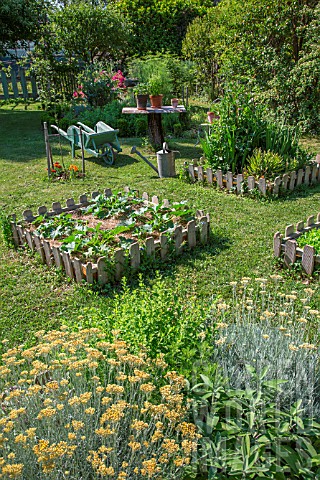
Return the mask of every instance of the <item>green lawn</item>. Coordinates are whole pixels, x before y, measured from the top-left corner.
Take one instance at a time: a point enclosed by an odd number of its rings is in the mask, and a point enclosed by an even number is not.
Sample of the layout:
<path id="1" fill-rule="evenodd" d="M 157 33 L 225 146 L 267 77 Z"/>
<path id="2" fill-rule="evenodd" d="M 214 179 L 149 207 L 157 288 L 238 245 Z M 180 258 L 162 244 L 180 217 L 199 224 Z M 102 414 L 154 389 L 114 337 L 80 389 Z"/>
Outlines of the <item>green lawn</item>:
<path id="1" fill-rule="evenodd" d="M 35 110 L 2 110 L 0 112 L 0 207 L 5 214 L 16 213 L 19 218 L 23 210 L 29 208 L 36 210 L 37 206 L 44 204 L 48 206 L 54 201 L 64 202 L 69 196 L 77 199 L 80 194 L 109 187 L 120 188 L 127 185 L 170 200 L 188 200 L 189 204 L 210 213 L 213 234 L 211 244 L 181 258 L 176 263 L 162 267 L 166 288 L 174 290 L 178 280 L 183 279 L 190 294 L 197 297 L 198 303 L 209 304 L 212 296 L 219 293 L 230 280 L 253 275 L 265 276 L 275 271 L 272 249 L 273 233 L 279 229 L 282 233 L 287 223 L 295 223 L 319 212 L 320 186 L 274 202 L 262 202 L 254 199 L 225 194 L 209 187 L 188 184 L 179 179 L 158 179 L 150 168 L 136 156 L 130 155 L 131 145 L 141 146 L 141 139 L 120 139 L 123 150 L 112 167 L 107 167 L 95 159 L 89 159 L 86 164 L 87 174 L 86 179 L 75 179 L 68 183 L 48 182 L 46 178 L 45 146 L 40 121 L 40 112 Z M 25 253 L 7 249 L 1 238 L 0 249 L 0 339 L 8 337 L 10 344 L 28 340 L 33 332 L 41 328 L 47 329 L 58 326 L 64 318 L 75 321 L 84 309 L 93 307 L 102 314 L 111 311 L 114 293 L 121 293 L 120 286 L 99 294 L 90 288 L 76 286 L 55 270 L 42 265 L 38 258 Z M 180 152 L 177 162 L 178 169 L 183 162 L 201 156 L 201 147 L 194 147 L 194 140 L 170 140 L 170 146 Z M 282 271 L 284 281 L 288 283 L 288 290 L 305 288 L 298 275 L 294 276 Z M 320 140 L 306 139 L 307 143 L 319 149 Z M 54 145 L 55 160 L 60 161 L 59 145 Z M 317 291 L 315 302 L 319 299 L 318 280 L 313 280 L 313 286 Z M 153 283 L 150 273 L 144 273 L 144 281 Z M 68 153 L 67 147 L 63 146 L 65 160 Z M 148 156 L 146 149 L 140 147 L 141 152 Z M 156 162 L 156 157 L 150 157 L 151 161 Z M 80 158 L 77 162 L 80 167 Z"/>

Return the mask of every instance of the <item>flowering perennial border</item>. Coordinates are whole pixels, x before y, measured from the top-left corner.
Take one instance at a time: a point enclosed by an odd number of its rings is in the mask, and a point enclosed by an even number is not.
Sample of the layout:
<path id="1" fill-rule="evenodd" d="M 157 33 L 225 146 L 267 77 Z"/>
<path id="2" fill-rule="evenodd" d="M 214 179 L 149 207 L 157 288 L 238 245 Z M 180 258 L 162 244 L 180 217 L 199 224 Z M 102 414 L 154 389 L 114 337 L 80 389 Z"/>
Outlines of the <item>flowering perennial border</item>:
<path id="1" fill-rule="evenodd" d="M 172 234 L 167 231 L 161 233 L 157 241 L 152 236 L 148 237 L 142 247 L 136 241 L 129 246 L 129 258 L 127 257 L 126 250 L 122 248 L 116 249 L 114 253 L 114 271 L 110 274 L 109 270 L 110 260 L 105 257 L 100 257 L 96 263 L 90 262 L 83 263 L 79 258 L 72 258 L 68 252 L 63 251 L 57 246 L 53 246 L 46 240 L 42 238 L 23 225 L 23 222 L 16 222 L 16 215 L 12 215 L 11 226 L 14 243 L 17 247 L 27 247 L 39 253 L 41 260 L 49 266 L 55 266 L 64 270 L 67 276 L 78 283 L 85 281 L 91 284 L 97 281 L 101 286 L 111 282 L 113 278 L 118 282 L 125 273 L 126 258 L 132 271 L 139 269 L 141 263 L 142 249 L 148 258 L 153 259 L 156 255 L 160 256 L 161 260 L 165 260 L 169 253 L 169 241 L 173 242 L 175 254 L 180 255 L 183 251 L 184 244 L 193 249 L 198 244 L 204 244 L 208 242 L 210 227 L 210 216 L 199 209 L 196 214 L 196 218 L 188 222 L 185 228 L 178 224 L 174 229 Z M 60 202 L 53 202 L 51 211 L 48 211 L 46 206 L 39 206 L 37 215 L 45 215 L 49 217 L 59 215 L 64 212 L 71 212 L 90 205 L 100 193 L 96 191 L 91 193 L 91 200 L 86 194 L 80 195 L 78 204 L 72 198 L 66 199 L 66 206 L 62 207 Z M 149 195 L 145 192 L 141 195 L 146 204 L 159 205 L 159 197 L 153 196 L 149 201 Z M 30 209 L 23 211 L 23 219 L 27 222 L 32 222 L 37 218 Z M 112 195 L 111 189 L 107 188 L 103 193 L 107 197 Z M 164 205 L 170 206 L 169 200 L 163 200 Z M 124 191 L 129 192 L 129 188 L 125 186 Z"/>
<path id="2" fill-rule="evenodd" d="M 279 232 L 275 233 L 273 242 L 274 250 L 274 256 L 280 258 L 284 253 L 284 263 L 289 266 L 295 263 L 297 259 L 301 259 L 302 268 L 308 275 L 312 275 L 314 270 L 315 264 L 320 264 L 320 255 L 316 255 L 314 247 L 306 245 L 302 248 L 304 249 L 298 248 L 296 240 L 299 237 L 304 233 L 316 228 L 320 228 L 320 213 L 317 214 L 317 219 L 315 222 L 315 216 L 309 216 L 306 222 L 306 227 L 303 221 L 299 221 L 295 227 L 292 223 L 286 227 L 284 236 Z"/>
<path id="3" fill-rule="evenodd" d="M 279 194 L 280 190 L 287 190 L 292 191 L 301 185 L 307 186 L 320 183 L 320 166 L 317 164 L 310 166 L 276 177 L 273 181 L 269 181 L 262 177 L 257 180 L 252 176 L 245 177 L 244 173 L 235 175 L 231 172 L 224 173 L 220 170 L 213 171 L 211 167 L 204 170 L 203 166 L 193 163 L 189 164 L 185 161 L 184 168 L 186 173 L 192 182 L 203 182 L 205 181 L 209 184 L 214 184 L 221 189 L 226 189 L 229 191 L 233 191 L 238 194 L 258 188 L 261 194 L 265 196 L 267 192 L 275 195 Z"/>

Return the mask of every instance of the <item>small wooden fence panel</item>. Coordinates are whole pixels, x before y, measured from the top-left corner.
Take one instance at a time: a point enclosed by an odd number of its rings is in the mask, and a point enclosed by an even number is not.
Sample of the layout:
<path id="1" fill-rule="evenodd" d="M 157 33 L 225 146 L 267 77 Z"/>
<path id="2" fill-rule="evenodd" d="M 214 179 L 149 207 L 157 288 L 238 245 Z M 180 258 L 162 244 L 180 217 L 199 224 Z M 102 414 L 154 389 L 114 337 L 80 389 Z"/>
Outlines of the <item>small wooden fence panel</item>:
<path id="1" fill-rule="evenodd" d="M 315 222 L 315 216 L 308 217 L 305 225 L 303 221 L 299 221 L 296 225 L 291 224 L 286 227 L 284 237 L 280 232 L 276 232 L 273 240 L 274 256 L 279 258 L 283 256 L 285 264 L 289 267 L 295 263 L 297 259 L 301 259 L 302 267 L 305 272 L 309 275 L 312 275 L 315 265 L 320 263 L 320 255 L 316 255 L 313 247 L 309 245 L 305 245 L 302 249 L 297 246 L 296 239 L 300 237 L 304 233 L 316 228 L 320 228 L 320 212 L 318 214 Z"/>
<path id="2" fill-rule="evenodd" d="M 38 96 L 37 87 L 35 77 L 29 74 L 23 67 L 19 67 L 17 70 L 13 68 L 11 69 L 10 74 L 6 74 L 6 72 L 2 70 L 0 72 L 0 99 L 8 100 L 13 98 L 36 99 Z"/>
<path id="3" fill-rule="evenodd" d="M 151 259 L 158 255 L 163 261 L 169 256 L 169 242 L 173 243 L 176 256 L 182 254 L 185 245 L 191 248 L 206 244 L 209 238 L 210 226 L 210 216 L 199 209 L 196 214 L 196 219 L 189 221 L 186 227 L 176 226 L 173 233 L 162 232 L 157 240 L 152 237 L 147 238 L 144 245 L 140 246 L 138 242 L 132 243 L 128 251 L 121 248 L 116 249 L 112 259 L 104 257 L 99 258 L 97 263 L 89 262 L 85 263 L 77 258 L 72 258 L 70 254 L 55 246 L 51 246 L 49 242 L 36 235 L 28 228 L 17 222 L 14 214 L 12 217 L 11 226 L 14 242 L 17 247 L 26 247 L 33 251 L 38 252 L 43 263 L 63 269 L 67 276 L 78 283 L 85 281 L 90 284 L 96 282 L 102 285 L 110 283 L 114 280 L 119 281 L 125 273 L 125 269 L 129 267 L 133 271 L 139 269 L 144 255 Z M 86 194 L 81 195 L 77 204 L 72 197 L 67 199 L 65 208 L 58 202 L 53 202 L 51 212 L 44 206 L 38 207 L 38 215 L 54 216 L 66 212 L 71 212 L 89 205 L 100 192 L 92 192 L 90 200 Z M 24 210 L 23 215 L 24 221 L 31 223 L 37 216 L 30 210 Z M 159 204 L 158 196 L 153 196 L 150 201 L 148 193 L 144 192 L 142 196 L 145 203 Z M 104 196 L 112 196 L 111 189 L 105 189 Z M 164 205 L 170 206 L 169 200 L 163 200 Z M 113 271 L 110 272 L 110 263 L 113 263 Z M 124 190 L 128 192 L 127 186 Z"/>
<path id="4" fill-rule="evenodd" d="M 262 177 L 257 180 L 252 176 L 245 177 L 244 174 L 233 175 L 231 171 L 225 174 L 220 170 L 214 171 L 210 168 L 205 169 L 199 165 L 185 163 L 184 166 L 186 172 L 192 182 L 205 182 L 216 185 L 218 188 L 227 190 L 239 194 L 257 188 L 262 195 L 266 195 L 268 192 L 272 194 L 279 194 L 280 190 L 285 191 L 292 191 L 296 188 L 302 185 L 308 186 L 320 183 L 320 167 L 318 163 L 311 166 L 307 166 L 303 169 L 276 177 L 274 181 L 268 181 Z"/>

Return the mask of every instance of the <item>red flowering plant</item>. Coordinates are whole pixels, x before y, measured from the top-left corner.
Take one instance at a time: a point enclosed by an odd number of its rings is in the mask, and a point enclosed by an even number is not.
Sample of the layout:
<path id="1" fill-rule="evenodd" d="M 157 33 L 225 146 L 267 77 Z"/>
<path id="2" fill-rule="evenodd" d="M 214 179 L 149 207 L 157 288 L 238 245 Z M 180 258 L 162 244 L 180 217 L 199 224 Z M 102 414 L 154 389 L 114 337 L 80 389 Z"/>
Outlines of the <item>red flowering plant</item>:
<path id="1" fill-rule="evenodd" d="M 119 94 L 126 88 L 124 82 L 125 78 L 120 70 L 115 74 L 109 73 L 106 68 L 100 64 L 94 64 L 87 67 L 81 74 L 79 78 L 79 89 L 73 94 L 76 99 L 86 100 L 88 104 L 94 107 L 102 106 L 119 97 Z"/>
<path id="2" fill-rule="evenodd" d="M 86 96 L 84 92 L 83 91 L 83 85 L 78 85 L 77 89 L 73 92 L 73 100 L 77 101 L 82 101 L 86 99 Z"/>
<path id="3" fill-rule="evenodd" d="M 70 164 L 67 168 L 64 164 L 62 166 L 59 162 L 55 162 L 54 161 L 53 166 L 50 170 L 50 178 L 53 180 L 69 180 L 73 178 L 79 178 L 83 176 L 83 175 L 79 170 L 78 166 L 74 164 Z"/>

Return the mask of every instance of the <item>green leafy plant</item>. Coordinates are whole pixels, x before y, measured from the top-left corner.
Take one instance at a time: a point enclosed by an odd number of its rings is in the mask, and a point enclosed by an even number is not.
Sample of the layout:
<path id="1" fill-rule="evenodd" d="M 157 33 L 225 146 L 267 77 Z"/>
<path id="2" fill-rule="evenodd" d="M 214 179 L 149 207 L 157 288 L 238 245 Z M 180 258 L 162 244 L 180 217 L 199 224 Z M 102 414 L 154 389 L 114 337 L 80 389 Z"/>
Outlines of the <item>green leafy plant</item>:
<path id="1" fill-rule="evenodd" d="M 162 94 L 164 93 L 162 93 L 164 90 L 164 85 L 163 80 L 160 75 L 157 75 L 155 74 L 151 76 L 148 81 L 148 91 L 150 95 L 156 96 Z"/>
<path id="2" fill-rule="evenodd" d="M 156 237 L 162 232 L 172 230 L 177 223 L 184 225 L 192 218 L 192 210 L 187 206 L 186 202 L 174 203 L 170 206 L 159 204 L 145 203 L 143 198 L 135 196 L 133 192 L 124 193 L 119 191 L 109 196 L 98 195 L 90 205 L 79 211 L 80 217 L 76 218 L 71 214 L 63 214 L 49 218 L 42 216 L 37 217 L 33 223 L 37 235 L 61 242 L 61 249 L 70 253 L 89 258 L 97 259 L 101 255 L 111 257 L 117 247 L 128 249 L 132 243 L 138 239 L 144 239 L 151 235 Z M 117 224 L 111 228 L 103 227 L 101 222 L 109 219 L 114 219 Z M 101 221 L 92 226 L 88 226 L 88 216 Z"/>
<path id="3" fill-rule="evenodd" d="M 139 82 L 133 89 L 133 92 L 135 95 L 142 94 L 140 95 L 149 94 L 149 87 L 148 83 Z"/>
<path id="4" fill-rule="evenodd" d="M 263 151 L 259 148 L 254 150 L 253 154 L 248 160 L 246 169 L 249 175 L 252 175 L 258 178 L 263 177 L 269 180 L 274 178 L 285 171 L 285 162 L 281 156 L 275 153 L 268 151 L 267 152 Z"/>
<path id="5" fill-rule="evenodd" d="M 315 248 L 315 254 L 319 255 L 320 253 L 320 230 L 315 228 L 316 229 L 311 229 L 311 230 L 302 234 L 301 236 L 297 238 L 297 243 L 300 248 L 304 246 L 305 245 L 309 245 Z"/>
<path id="6" fill-rule="evenodd" d="M 191 390 L 195 399 L 194 408 L 194 420 L 201 435 L 198 465 L 201 471 L 207 473 L 209 479 L 223 479 L 231 477 L 239 480 L 244 478 L 251 479 L 262 478 L 278 480 L 306 478 L 312 480 L 320 474 L 320 447 L 318 439 L 320 431 L 320 424 L 311 418 L 305 418 L 300 400 L 285 410 L 281 410 L 275 400 L 281 388 L 282 380 L 266 381 L 267 366 L 259 376 L 251 365 L 243 365 L 252 379 L 251 387 L 247 389 L 231 389 L 227 382 L 219 373 L 218 365 L 214 374 L 209 377 L 201 374 L 201 382 L 193 386 Z"/>
<path id="7" fill-rule="evenodd" d="M 9 217 L 5 215 L 2 213 L 0 213 L 0 229 L 3 239 L 5 243 L 8 247 L 13 247 L 14 243 L 13 242 L 13 236 Z"/>

